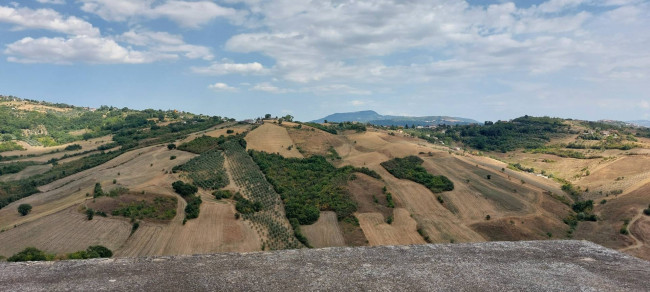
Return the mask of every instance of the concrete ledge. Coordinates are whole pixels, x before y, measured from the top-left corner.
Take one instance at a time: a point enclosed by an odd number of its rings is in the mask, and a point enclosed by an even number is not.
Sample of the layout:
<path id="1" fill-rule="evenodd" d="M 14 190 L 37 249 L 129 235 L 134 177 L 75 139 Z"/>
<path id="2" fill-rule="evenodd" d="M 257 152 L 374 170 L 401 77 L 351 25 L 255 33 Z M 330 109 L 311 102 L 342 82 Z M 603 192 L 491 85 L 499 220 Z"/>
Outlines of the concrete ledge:
<path id="1" fill-rule="evenodd" d="M 153 291 L 308 291 L 312 290 L 335 291 L 365 290 L 382 291 L 430 291 L 434 290 L 499 291 L 509 290 L 582 291 L 588 290 L 611 291 L 650 291 L 650 263 L 586 241 L 530 241 L 526 242 L 498 242 L 463 244 L 310 249 L 240 254 L 233 253 L 206 255 L 108 259 L 50 262 L 0 263 L 0 291 L 59 291 L 63 290 L 108 291 L 140 290 Z"/>

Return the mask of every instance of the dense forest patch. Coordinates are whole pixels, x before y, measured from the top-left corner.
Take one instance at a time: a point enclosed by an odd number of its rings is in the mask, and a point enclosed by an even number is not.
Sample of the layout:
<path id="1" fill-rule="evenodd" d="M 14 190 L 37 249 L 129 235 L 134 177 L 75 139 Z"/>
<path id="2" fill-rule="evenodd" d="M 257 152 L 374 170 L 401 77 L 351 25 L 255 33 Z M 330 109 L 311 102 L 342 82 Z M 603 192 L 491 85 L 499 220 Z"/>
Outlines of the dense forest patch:
<path id="1" fill-rule="evenodd" d="M 421 184 L 425 186 L 435 193 L 439 193 L 445 191 L 450 191 L 454 189 L 454 185 L 453 182 L 443 175 L 439 175 L 435 176 L 427 172 L 425 168 L 421 166 L 423 160 L 416 156 L 408 156 L 404 158 L 397 158 L 381 163 L 382 166 L 394 176 L 401 179 L 408 179 Z"/>
<path id="2" fill-rule="evenodd" d="M 271 154 L 263 152 L 249 151 L 250 155 L 264 173 L 267 179 L 281 196 L 285 204 L 286 215 L 290 220 L 294 218 L 302 225 L 308 225 L 318 221 L 320 211 L 335 211 L 339 219 L 350 217 L 357 208 L 356 203 L 347 192 L 345 185 L 356 170 L 352 167 L 336 168 L 321 156 L 313 156 L 305 159 L 295 158 L 285 158 L 277 154 Z"/>

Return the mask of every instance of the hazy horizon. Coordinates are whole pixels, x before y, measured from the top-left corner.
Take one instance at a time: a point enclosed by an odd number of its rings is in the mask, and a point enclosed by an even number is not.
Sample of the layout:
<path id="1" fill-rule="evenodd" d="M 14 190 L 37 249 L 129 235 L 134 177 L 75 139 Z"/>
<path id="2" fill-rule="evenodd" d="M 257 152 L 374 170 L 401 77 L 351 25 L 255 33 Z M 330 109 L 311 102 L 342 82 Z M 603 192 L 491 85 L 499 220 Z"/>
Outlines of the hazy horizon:
<path id="1" fill-rule="evenodd" d="M 276 115 L 290 114 L 303 121 L 318 119 L 334 113 L 372 110 L 385 115 L 427 116 L 432 115 L 464 117 L 478 120 L 506 120 L 525 115 L 548 116 L 589 120 L 611 119 L 625 121 L 650 119 L 650 29 L 650 2 L 634 0 L 464 1 L 319 1 L 268 1 L 246 0 L 201 1 L 177 0 L 32 0 L 0 3 L 0 94 L 93 107 L 104 105 L 134 108 L 176 109 L 197 113 L 245 119 L 269 113 Z"/>

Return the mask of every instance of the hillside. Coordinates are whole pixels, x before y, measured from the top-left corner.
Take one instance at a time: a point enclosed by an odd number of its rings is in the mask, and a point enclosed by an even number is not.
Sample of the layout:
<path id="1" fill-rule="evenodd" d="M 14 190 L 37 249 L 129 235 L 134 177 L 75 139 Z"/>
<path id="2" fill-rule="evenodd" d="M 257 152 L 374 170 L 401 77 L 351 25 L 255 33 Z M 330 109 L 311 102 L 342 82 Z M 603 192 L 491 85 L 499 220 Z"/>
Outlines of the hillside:
<path id="1" fill-rule="evenodd" d="M 585 239 L 646 259 L 650 259 L 650 217 L 643 213 L 650 203 L 650 133 L 646 129 L 592 122 L 529 116 L 491 123 L 424 128 L 386 127 L 349 123 L 304 123 L 269 119 L 255 124 L 228 119 L 168 111 L 119 109 L 107 106 L 96 110 L 14 99 L 0 103 L 5 115 L 6 142 L 24 147 L 3 152 L 0 167 L 0 256 L 7 258 L 31 245 L 58 259 L 93 245 L 103 245 L 120 257 L 261 251 L 311 247 L 399 245 L 412 244 L 563 239 Z M 52 139 L 55 143 L 32 146 L 26 140 Z M 85 125 L 71 125 L 82 117 L 92 117 Z M 17 211 L 24 203 L 32 207 L 23 215 Z"/>
<path id="2" fill-rule="evenodd" d="M 317 123 L 324 123 L 325 121 L 338 123 L 345 122 L 352 122 L 367 123 L 380 126 L 402 126 L 406 125 L 413 126 L 433 126 L 442 124 L 451 125 L 456 125 L 475 124 L 479 122 L 471 119 L 445 116 L 425 116 L 421 117 L 403 116 L 380 115 L 374 111 L 368 110 L 364 111 L 345 113 L 336 113 L 323 118 L 311 121 Z"/>

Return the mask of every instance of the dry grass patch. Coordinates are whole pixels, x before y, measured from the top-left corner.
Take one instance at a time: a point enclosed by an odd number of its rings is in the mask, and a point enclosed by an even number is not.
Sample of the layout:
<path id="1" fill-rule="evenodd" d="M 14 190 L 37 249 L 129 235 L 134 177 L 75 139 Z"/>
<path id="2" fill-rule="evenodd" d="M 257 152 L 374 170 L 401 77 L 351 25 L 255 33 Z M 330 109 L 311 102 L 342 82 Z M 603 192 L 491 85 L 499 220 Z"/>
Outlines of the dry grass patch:
<path id="1" fill-rule="evenodd" d="M 417 222 L 411 218 L 409 213 L 406 209 L 400 208 L 394 209 L 394 219 L 392 224 L 387 224 L 384 216 L 378 213 L 358 213 L 357 216 L 362 229 L 371 246 L 378 245 L 398 245 L 421 244 L 427 243 L 417 231 Z"/>
<path id="2" fill-rule="evenodd" d="M 302 232 L 307 238 L 310 244 L 311 245 L 316 248 L 326 247 L 345 246 L 346 244 L 342 233 L 339 227 L 339 223 L 335 212 L 329 211 L 322 211 L 319 218 L 314 224 L 308 225 L 302 225 L 300 228 Z"/>
<path id="3" fill-rule="evenodd" d="M 295 144 L 284 127 L 268 123 L 265 123 L 249 133 L 247 135 L 245 139 L 247 143 L 247 149 L 251 149 L 271 153 L 278 153 L 283 156 L 288 158 L 291 157 L 302 158 L 303 156 L 297 149 Z"/>

